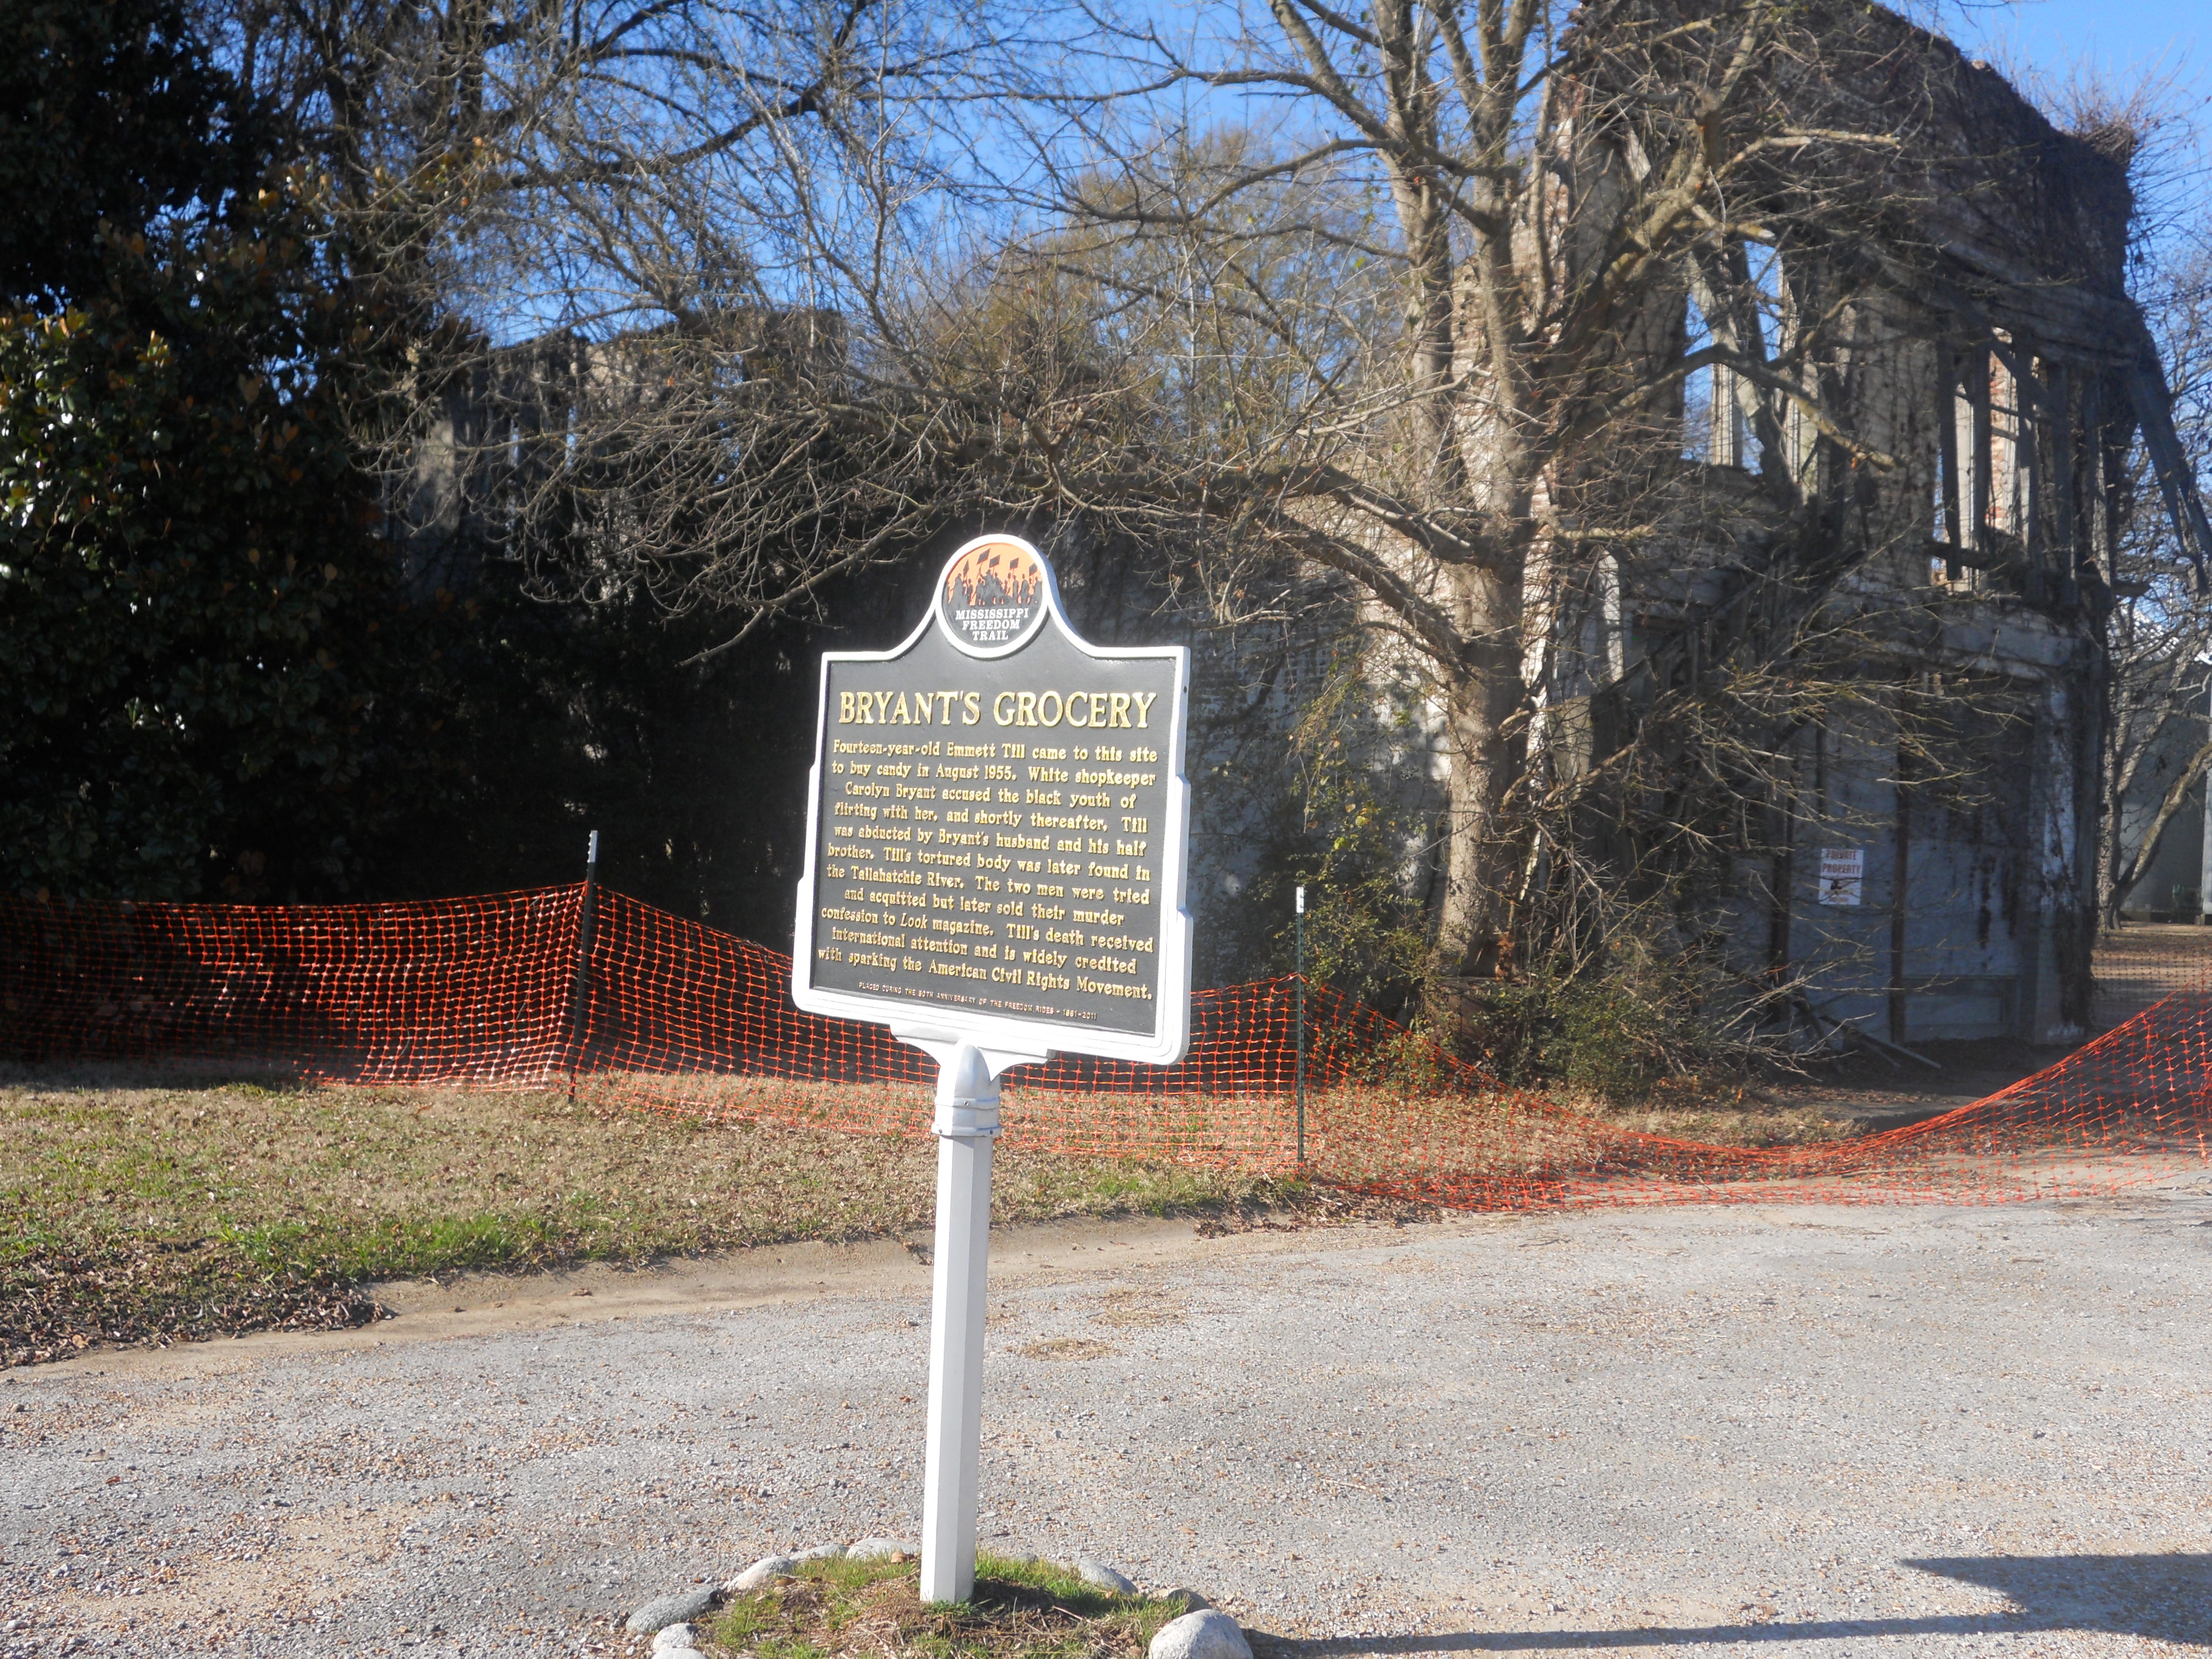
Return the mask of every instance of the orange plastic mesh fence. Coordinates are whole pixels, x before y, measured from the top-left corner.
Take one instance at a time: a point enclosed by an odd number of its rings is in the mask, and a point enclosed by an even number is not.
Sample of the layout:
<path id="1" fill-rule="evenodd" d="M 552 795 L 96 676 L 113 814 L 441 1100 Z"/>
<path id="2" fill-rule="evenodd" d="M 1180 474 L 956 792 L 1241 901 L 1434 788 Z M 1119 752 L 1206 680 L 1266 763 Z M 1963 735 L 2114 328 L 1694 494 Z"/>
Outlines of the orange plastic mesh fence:
<path id="1" fill-rule="evenodd" d="M 597 1103 L 715 1118 L 773 1120 L 854 1133 L 927 1135 L 933 1065 L 879 1027 L 808 1016 L 788 1001 L 788 957 L 611 892 L 599 893 L 587 972 L 579 973 L 585 889 L 573 886 L 438 902 L 289 908 L 0 902 L 0 1054 L 21 1062 L 143 1060 L 222 1069 L 277 1069 L 343 1083 L 574 1089 Z M 2212 1123 L 2212 1003 L 2199 965 L 2212 933 L 2146 927 L 2124 933 L 2102 964 L 2114 1030 L 2002 1092 L 1927 1123 L 1842 1142 L 1753 1151 L 1625 1131 L 1494 1082 L 1360 1005 L 1316 985 L 1307 996 L 1305 1152 L 1313 1175 L 1351 1188 L 1463 1208 L 1691 1201 L 1998 1201 L 2108 1191 L 2205 1160 Z M 1189 1057 L 1171 1068 L 1067 1057 L 1007 1074 L 1005 1113 L 1008 1140 L 1052 1151 L 1289 1170 L 1297 1156 L 1295 981 L 1285 976 L 1197 994 Z"/>

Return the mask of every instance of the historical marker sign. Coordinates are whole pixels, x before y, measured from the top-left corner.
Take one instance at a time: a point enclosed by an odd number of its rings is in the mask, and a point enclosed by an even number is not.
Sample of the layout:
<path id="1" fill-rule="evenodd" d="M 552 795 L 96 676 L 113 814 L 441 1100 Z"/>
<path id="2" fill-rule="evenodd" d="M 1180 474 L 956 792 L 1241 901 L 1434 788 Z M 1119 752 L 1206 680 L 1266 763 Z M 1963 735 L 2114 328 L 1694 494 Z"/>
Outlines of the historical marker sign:
<path id="1" fill-rule="evenodd" d="M 1081 641 L 1066 621 L 1048 565 L 1031 546 L 1011 537 L 988 537 L 965 545 L 944 569 L 927 618 L 903 644 L 889 653 L 824 654 L 808 844 L 794 946 L 793 999 L 805 1009 L 957 1037 L 1000 1053 L 1067 1051 L 1160 1063 L 1179 1060 L 1187 1044 L 1190 935 L 1183 895 L 1188 790 L 1182 776 L 1188 659 L 1182 647 L 1101 647 Z"/>
<path id="2" fill-rule="evenodd" d="M 1000 1129 L 998 1075 L 1010 1066 L 1062 1051 L 1171 1064 L 1188 1045 L 1190 930 L 1183 906 L 1188 793 L 1182 776 L 1188 654 L 1180 647 L 1105 648 L 1082 641 L 1066 623 L 1048 565 L 1025 541 L 994 535 L 962 547 L 939 577 L 927 619 L 896 650 L 823 656 L 807 854 L 793 943 L 793 1000 L 808 1011 L 882 1023 L 939 1060 L 934 1132 L 939 1142 L 921 1584 L 924 1601 L 960 1602 L 973 1591 L 993 1142 Z"/>

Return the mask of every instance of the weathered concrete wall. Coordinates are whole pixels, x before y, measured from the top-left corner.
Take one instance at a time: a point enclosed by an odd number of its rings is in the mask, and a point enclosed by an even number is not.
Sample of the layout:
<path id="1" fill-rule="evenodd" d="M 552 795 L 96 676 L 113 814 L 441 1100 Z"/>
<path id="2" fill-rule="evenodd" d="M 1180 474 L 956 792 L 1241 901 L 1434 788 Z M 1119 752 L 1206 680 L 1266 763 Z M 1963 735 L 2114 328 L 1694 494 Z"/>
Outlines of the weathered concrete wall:
<path id="1" fill-rule="evenodd" d="M 1789 932 L 1790 965 L 1820 1012 L 1903 1043 L 2012 1036 L 2035 1042 L 2068 1041 L 2081 1020 L 2060 969 L 2069 915 L 2079 912 L 2079 730 L 2068 680 L 2022 678 L 2008 719 L 1993 708 L 1986 715 L 1988 746 L 2015 761 L 1916 781 L 1911 757 L 1900 766 L 1895 729 L 1874 709 L 1800 738 L 1796 754 L 1802 811 L 1794 826 Z M 1818 878 L 1823 848 L 1857 851 L 1864 870 L 1856 906 L 1824 902 Z M 1746 948 L 1753 943 L 1755 917 L 1741 922 Z"/>

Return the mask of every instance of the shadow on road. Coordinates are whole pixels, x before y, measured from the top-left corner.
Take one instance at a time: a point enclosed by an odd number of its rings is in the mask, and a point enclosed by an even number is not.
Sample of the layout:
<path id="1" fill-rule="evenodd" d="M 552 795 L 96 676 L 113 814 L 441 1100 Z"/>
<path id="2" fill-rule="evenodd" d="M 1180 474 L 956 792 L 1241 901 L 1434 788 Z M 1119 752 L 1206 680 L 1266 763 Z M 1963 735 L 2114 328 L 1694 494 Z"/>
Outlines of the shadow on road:
<path id="1" fill-rule="evenodd" d="M 1607 1630 L 1488 1631 L 1304 1639 L 1261 1638 L 1254 1643 L 1261 1659 L 1335 1659 L 1338 1656 L 1648 1648 L 1747 1643 L 1768 1644 L 1920 1635 L 1970 1637 L 2005 1633 L 2102 1631 L 2184 1643 L 2212 1642 L 2212 1554 L 2174 1554 L 1915 1559 L 1901 1565 L 2002 1594 L 2012 1605 L 1999 1612 L 1918 1617 L 1787 1620 L 1777 1619 L 1696 1627 L 1633 1627 Z"/>

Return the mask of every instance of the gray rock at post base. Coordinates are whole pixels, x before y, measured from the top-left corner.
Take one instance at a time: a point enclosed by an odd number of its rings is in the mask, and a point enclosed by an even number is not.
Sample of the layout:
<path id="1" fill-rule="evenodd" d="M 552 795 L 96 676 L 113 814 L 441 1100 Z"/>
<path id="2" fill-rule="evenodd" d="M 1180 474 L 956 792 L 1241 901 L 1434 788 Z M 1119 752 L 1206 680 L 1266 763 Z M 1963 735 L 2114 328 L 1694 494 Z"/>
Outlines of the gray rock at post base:
<path id="1" fill-rule="evenodd" d="M 672 1650 L 679 1651 L 695 1650 L 695 1632 L 693 1626 L 687 1622 L 665 1626 L 654 1635 L 651 1645 L 653 1653 L 661 1654 Z"/>
<path id="2" fill-rule="evenodd" d="M 1227 1615 L 1210 1607 L 1181 1615 L 1160 1628 L 1150 1644 L 1149 1659 L 1252 1659 L 1251 1647 L 1238 1624 Z"/>
<path id="3" fill-rule="evenodd" d="M 801 1563 L 843 1559 L 848 1554 L 847 1547 L 836 1543 L 827 1543 L 796 1553 L 794 1559 Z"/>
<path id="4" fill-rule="evenodd" d="M 699 1587 L 659 1598 L 641 1607 L 629 1617 L 626 1627 L 631 1634 L 653 1634 L 668 1626 L 684 1623 L 714 1607 L 719 1593 L 711 1587 Z"/>
<path id="5" fill-rule="evenodd" d="M 917 1557 L 921 1553 L 919 1541 L 872 1536 L 856 1540 L 844 1551 L 845 1559 L 857 1561 L 870 1561 L 887 1559 L 901 1555 Z"/>
<path id="6" fill-rule="evenodd" d="M 1204 1595 L 1187 1587 L 1179 1587 L 1168 1590 L 1159 1599 L 1179 1607 L 1182 1612 L 1187 1613 L 1206 1610 L 1212 1607 L 1212 1603 Z"/>
<path id="7" fill-rule="evenodd" d="M 802 1564 L 798 1557 L 791 1555 L 772 1555 L 756 1561 L 727 1583 L 724 1588 L 733 1593 L 748 1593 L 761 1587 L 775 1578 L 793 1575 Z"/>
<path id="8" fill-rule="evenodd" d="M 1088 1557 L 1079 1559 L 1075 1564 L 1076 1572 L 1085 1582 L 1095 1587 L 1119 1595 L 1133 1595 L 1137 1593 L 1137 1585 L 1121 1572 L 1107 1564 Z"/>

